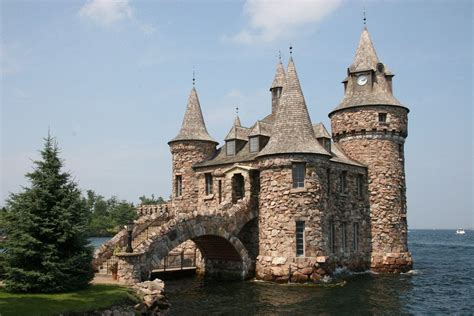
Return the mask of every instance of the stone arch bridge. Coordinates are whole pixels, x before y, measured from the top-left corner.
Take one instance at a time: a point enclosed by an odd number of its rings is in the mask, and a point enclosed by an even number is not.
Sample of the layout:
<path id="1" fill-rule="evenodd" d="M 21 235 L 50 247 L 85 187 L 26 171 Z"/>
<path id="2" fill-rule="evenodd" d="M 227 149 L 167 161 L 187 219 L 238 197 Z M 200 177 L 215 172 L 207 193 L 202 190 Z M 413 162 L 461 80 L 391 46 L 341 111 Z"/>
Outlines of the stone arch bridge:
<path id="1" fill-rule="evenodd" d="M 215 210 L 196 211 L 184 214 L 171 211 L 164 205 L 159 207 L 158 216 L 142 216 L 137 223 L 133 233 L 134 239 L 138 239 L 139 243 L 134 245 L 134 251 L 130 253 L 114 253 L 118 260 L 118 276 L 120 281 L 129 284 L 143 281 L 150 278 L 152 270 L 157 268 L 161 260 L 167 256 L 169 252 L 187 240 L 193 240 L 205 260 L 205 274 L 221 278 L 244 279 L 254 274 L 256 254 L 248 251 L 253 247 L 248 244 L 250 239 L 255 241 L 258 236 L 249 237 L 253 227 L 257 224 L 257 212 L 258 208 L 249 197 L 245 197 L 235 203 L 223 203 Z M 94 262 L 97 267 L 112 256 L 113 248 L 117 246 L 124 246 L 126 242 L 126 233 L 124 229 L 96 252 Z M 146 231 L 146 238 L 140 238 Z"/>

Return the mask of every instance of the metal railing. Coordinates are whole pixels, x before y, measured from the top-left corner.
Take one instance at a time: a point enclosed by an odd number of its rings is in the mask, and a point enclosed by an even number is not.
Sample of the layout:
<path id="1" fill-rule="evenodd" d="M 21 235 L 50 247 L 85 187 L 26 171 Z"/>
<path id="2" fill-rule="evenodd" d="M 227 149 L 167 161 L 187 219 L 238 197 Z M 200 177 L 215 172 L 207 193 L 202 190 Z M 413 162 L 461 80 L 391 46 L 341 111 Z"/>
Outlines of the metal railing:
<path id="1" fill-rule="evenodd" d="M 179 253 L 172 253 L 167 256 L 161 260 L 159 264 L 153 270 L 162 270 L 163 272 L 173 270 L 171 271 L 182 270 L 188 268 L 196 268 L 196 253 L 197 255 L 196 248 L 192 254 L 186 254 L 183 250 Z"/>

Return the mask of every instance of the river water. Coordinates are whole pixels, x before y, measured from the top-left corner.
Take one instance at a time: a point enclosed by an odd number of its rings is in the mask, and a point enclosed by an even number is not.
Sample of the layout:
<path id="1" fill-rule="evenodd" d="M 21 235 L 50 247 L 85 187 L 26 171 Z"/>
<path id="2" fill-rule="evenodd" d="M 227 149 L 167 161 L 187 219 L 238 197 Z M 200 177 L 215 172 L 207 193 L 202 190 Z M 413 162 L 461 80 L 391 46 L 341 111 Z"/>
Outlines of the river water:
<path id="1" fill-rule="evenodd" d="M 166 289 L 172 305 L 170 315 L 202 315 L 206 314 L 233 315 L 297 315 L 320 314 L 428 314 L 474 314 L 474 231 L 466 231 L 465 235 L 456 235 L 453 230 L 411 230 L 409 234 L 409 247 L 414 259 L 414 270 L 407 274 L 388 276 L 369 273 L 339 276 L 336 282 L 323 285 L 298 285 L 292 284 L 278 285 L 270 283 L 252 281 L 240 282 L 215 282 L 194 278 L 166 281 Z"/>

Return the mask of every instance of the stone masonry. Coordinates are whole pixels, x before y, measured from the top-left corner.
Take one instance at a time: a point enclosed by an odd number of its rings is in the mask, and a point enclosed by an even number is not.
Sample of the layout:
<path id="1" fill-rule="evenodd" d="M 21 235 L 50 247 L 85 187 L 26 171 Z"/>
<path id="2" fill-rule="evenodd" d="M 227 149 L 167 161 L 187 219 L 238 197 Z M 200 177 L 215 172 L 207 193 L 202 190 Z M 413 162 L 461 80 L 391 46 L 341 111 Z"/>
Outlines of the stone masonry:
<path id="1" fill-rule="evenodd" d="M 136 249 L 135 254 L 119 254 L 119 278 L 128 283 L 138 282 L 147 278 L 154 267 L 171 252 L 197 247 L 202 257 L 202 272 L 207 276 L 242 279 L 252 277 L 273 282 L 317 282 L 340 267 L 355 271 L 371 270 L 384 273 L 400 273 L 412 268 L 412 259 L 407 246 L 407 210 L 404 159 L 404 145 L 408 132 L 408 109 L 393 96 L 393 73 L 378 59 L 367 29 L 363 29 L 353 62 L 348 68 L 344 83 L 344 96 L 341 102 L 330 114 L 332 133 L 328 132 L 322 123 L 312 123 L 293 59 L 289 60 L 287 70 L 279 61 L 270 90 L 271 102 L 268 115 L 249 127 L 243 126 L 239 117 L 235 117 L 221 147 L 207 132 L 196 88 L 192 87 L 180 132 L 169 143 L 172 156 L 172 198 L 167 204 L 167 221 L 159 223 Z M 148 216 L 154 210 L 144 209 L 141 213 Z"/>

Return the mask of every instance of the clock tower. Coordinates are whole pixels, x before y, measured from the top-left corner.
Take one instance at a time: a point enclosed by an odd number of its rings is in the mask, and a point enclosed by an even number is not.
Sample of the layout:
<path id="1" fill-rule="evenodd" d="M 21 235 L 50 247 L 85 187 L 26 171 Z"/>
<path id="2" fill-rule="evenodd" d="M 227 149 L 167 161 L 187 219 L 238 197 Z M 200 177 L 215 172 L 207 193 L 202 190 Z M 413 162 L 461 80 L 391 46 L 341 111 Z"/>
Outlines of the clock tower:
<path id="1" fill-rule="evenodd" d="M 407 219 L 406 188 L 404 162 L 404 145 L 408 132 L 407 126 L 409 109 L 403 105 L 393 96 L 392 81 L 394 76 L 388 69 L 384 63 L 380 62 L 366 27 L 362 32 L 357 50 L 353 62 L 347 70 L 347 76 L 344 80 L 344 97 L 340 104 L 329 114 L 334 141 L 340 146 L 349 157 L 367 166 L 368 170 L 368 182 L 370 203 L 371 229 L 371 244 L 372 248 L 371 269 L 378 272 L 396 273 L 410 270 L 412 266 L 412 259 L 407 247 Z"/>

